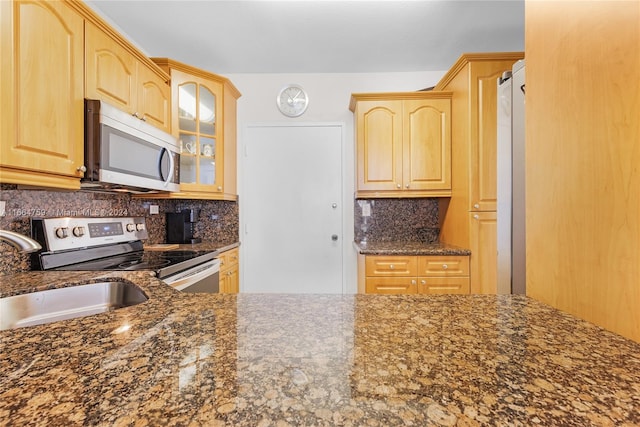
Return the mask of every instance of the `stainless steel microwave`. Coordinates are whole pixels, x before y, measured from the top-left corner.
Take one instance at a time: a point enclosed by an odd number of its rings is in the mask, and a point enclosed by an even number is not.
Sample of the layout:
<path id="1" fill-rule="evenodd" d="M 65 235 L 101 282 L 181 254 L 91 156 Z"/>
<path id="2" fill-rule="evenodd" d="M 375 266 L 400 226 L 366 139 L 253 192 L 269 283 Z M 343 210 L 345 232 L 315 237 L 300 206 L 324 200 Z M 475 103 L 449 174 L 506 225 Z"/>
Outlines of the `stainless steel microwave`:
<path id="1" fill-rule="evenodd" d="M 175 137 L 145 122 L 139 118 L 100 100 L 85 99 L 85 176 L 81 181 L 81 188 L 90 189 L 124 191 L 140 193 L 156 191 L 173 192 L 179 191 L 179 175 L 180 162 L 179 145 Z"/>

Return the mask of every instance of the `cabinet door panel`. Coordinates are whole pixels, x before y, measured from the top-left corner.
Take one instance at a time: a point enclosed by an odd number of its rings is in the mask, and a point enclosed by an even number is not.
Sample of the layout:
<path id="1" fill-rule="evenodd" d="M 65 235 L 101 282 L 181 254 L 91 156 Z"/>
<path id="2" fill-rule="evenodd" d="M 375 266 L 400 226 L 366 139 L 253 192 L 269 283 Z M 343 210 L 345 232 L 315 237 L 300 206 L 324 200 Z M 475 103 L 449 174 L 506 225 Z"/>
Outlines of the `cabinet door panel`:
<path id="1" fill-rule="evenodd" d="M 221 136 L 223 131 L 220 124 L 222 107 L 222 85 L 216 82 L 205 79 L 176 70 L 171 70 L 173 107 L 173 118 L 174 130 L 178 131 L 183 154 L 181 158 L 181 191 L 201 191 L 211 193 L 222 193 L 223 189 L 224 167 L 222 159 L 222 151 Z"/>
<path id="2" fill-rule="evenodd" d="M 86 23 L 86 93 L 88 98 L 104 100 L 130 113 L 135 113 L 137 99 L 136 98 L 135 79 L 137 60 L 119 44 L 91 23 Z"/>
<path id="3" fill-rule="evenodd" d="M 451 188 L 450 178 L 451 146 L 450 99 L 433 99 L 431 100 L 420 100 L 404 101 L 404 118 L 403 183 L 404 189 L 417 190 L 428 190 L 447 189 Z"/>
<path id="4" fill-rule="evenodd" d="M 416 294 L 418 290 L 416 278 L 396 277 L 366 277 L 366 293 L 385 294 Z"/>
<path id="5" fill-rule="evenodd" d="M 82 175 L 76 170 L 83 164 L 83 49 L 84 43 L 83 18 L 62 2 L 16 2 L 2 2 L 2 95 L 2 135 L 0 161 L 3 166 L 76 177 Z"/>
<path id="6" fill-rule="evenodd" d="M 237 172 L 236 168 L 237 162 L 237 102 L 229 84 L 225 84 L 223 95 L 223 116 L 224 120 L 223 127 L 223 144 L 222 149 L 223 153 L 223 183 L 224 193 L 230 195 L 237 195 Z M 219 152 L 217 157 L 222 158 Z"/>
<path id="7" fill-rule="evenodd" d="M 139 114 L 149 123 L 169 133 L 171 124 L 170 119 L 170 86 L 156 74 L 142 64 L 138 64 L 137 78 L 140 92 L 138 106 Z"/>
<path id="8" fill-rule="evenodd" d="M 478 213 L 471 213 L 470 223 L 471 269 L 471 293 L 490 294 L 497 294 L 497 216 L 496 212 L 476 212 Z"/>
<path id="9" fill-rule="evenodd" d="M 227 288 L 227 292 L 230 293 L 238 293 L 239 291 L 239 272 L 237 267 L 235 267 L 228 272 L 227 283 L 228 287 Z"/>
<path id="10" fill-rule="evenodd" d="M 471 119 L 477 130 L 477 139 L 473 139 L 470 152 L 471 156 L 470 196 L 471 210 L 478 211 L 495 211 L 497 203 L 497 80 L 503 71 L 512 68 L 506 64 L 504 70 L 495 71 L 495 64 L 473 64 L 472 73 L 473 84 L 477 86 L 477 98 Z"/>
<path id="11" fill-rule="evenodd" d="M 398 190 L 397 185 L 401 184 L 402 156 L 402 101 L 397 101 L 360 102 L 356 114 L 358 184 L 358 190 Z"/>

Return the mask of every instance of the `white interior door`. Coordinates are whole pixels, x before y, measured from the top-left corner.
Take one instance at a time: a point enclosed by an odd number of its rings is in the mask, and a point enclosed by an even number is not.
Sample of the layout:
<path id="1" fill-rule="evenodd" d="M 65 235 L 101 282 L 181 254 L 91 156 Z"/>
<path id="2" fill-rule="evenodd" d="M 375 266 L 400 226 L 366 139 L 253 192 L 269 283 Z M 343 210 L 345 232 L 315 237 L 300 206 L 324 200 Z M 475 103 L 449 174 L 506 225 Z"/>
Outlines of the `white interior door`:
<path id="1" fill-rule="evenodd" d="M 283 126 L 247 126 L 244 133 L 243 191 L 240 197 L 240 210 L 244 222 L 242 231 L 242 292 L 283 293 L 343 293 L 342 249 L 343 245 L 342 166 L 342 127 L 338 125 Z"/>

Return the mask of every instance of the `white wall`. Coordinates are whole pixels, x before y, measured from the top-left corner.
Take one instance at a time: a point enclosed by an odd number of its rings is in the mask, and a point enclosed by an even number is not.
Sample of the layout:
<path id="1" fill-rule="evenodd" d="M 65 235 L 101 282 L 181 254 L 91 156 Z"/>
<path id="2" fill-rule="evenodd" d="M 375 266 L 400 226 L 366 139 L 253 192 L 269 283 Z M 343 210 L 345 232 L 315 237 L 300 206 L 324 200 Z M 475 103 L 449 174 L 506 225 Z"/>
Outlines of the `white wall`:
<path id="1" fill-rule="evenodd" d="M 240 205 L 240 238 L 242 242 L 244 220 L 242 212 L 243 171 L 244 129 L 248 124 L 299 123 L 342 123 L 344 127 L 343 155 L 344 197 L 344 261 L 347 292 L 357 292 L 357 281 L 356 254 L 352 244 L 353 240 L 353 222 L 354 218 L 353 205 L 355 166 L 353 115 L 349 108 L 351 93 L 372 92 L 391 92 L 414 91 L 434 86 L 447 71 L 388 73 L 305 74 L 226 74 L 242 94 L 238 101 L 238 186 Z M 280 114 L 276 106 L 276 96 L 286 84 L 296 84 L 302 86 L 307 91 L 310 101 L 307 111 L 299 118 L 289 118 Z"/>

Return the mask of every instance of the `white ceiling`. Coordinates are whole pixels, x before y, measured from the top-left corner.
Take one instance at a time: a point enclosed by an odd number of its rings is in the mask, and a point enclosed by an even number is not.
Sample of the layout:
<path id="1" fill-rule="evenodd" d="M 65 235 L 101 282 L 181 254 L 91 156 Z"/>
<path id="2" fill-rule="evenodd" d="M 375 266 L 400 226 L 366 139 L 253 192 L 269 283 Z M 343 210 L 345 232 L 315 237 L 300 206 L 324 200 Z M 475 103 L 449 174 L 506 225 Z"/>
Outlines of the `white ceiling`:
<path id="1" fill-rule="evenodd" d="M 327 0 L 251 1 L 237 0 L 231 1 L 143 0 L 128 1 L 108 0 L 91 0 L 86 3 L 123 33 L 149 56 L 167 57 L 221 74 L 248 73 L 350 73 L 448 70 L 461 54 L 467 52 L 524 51 L 524 0 L 487 1 L 483 0 L 463 1 L 449 0 L 331 1 Z"/>

